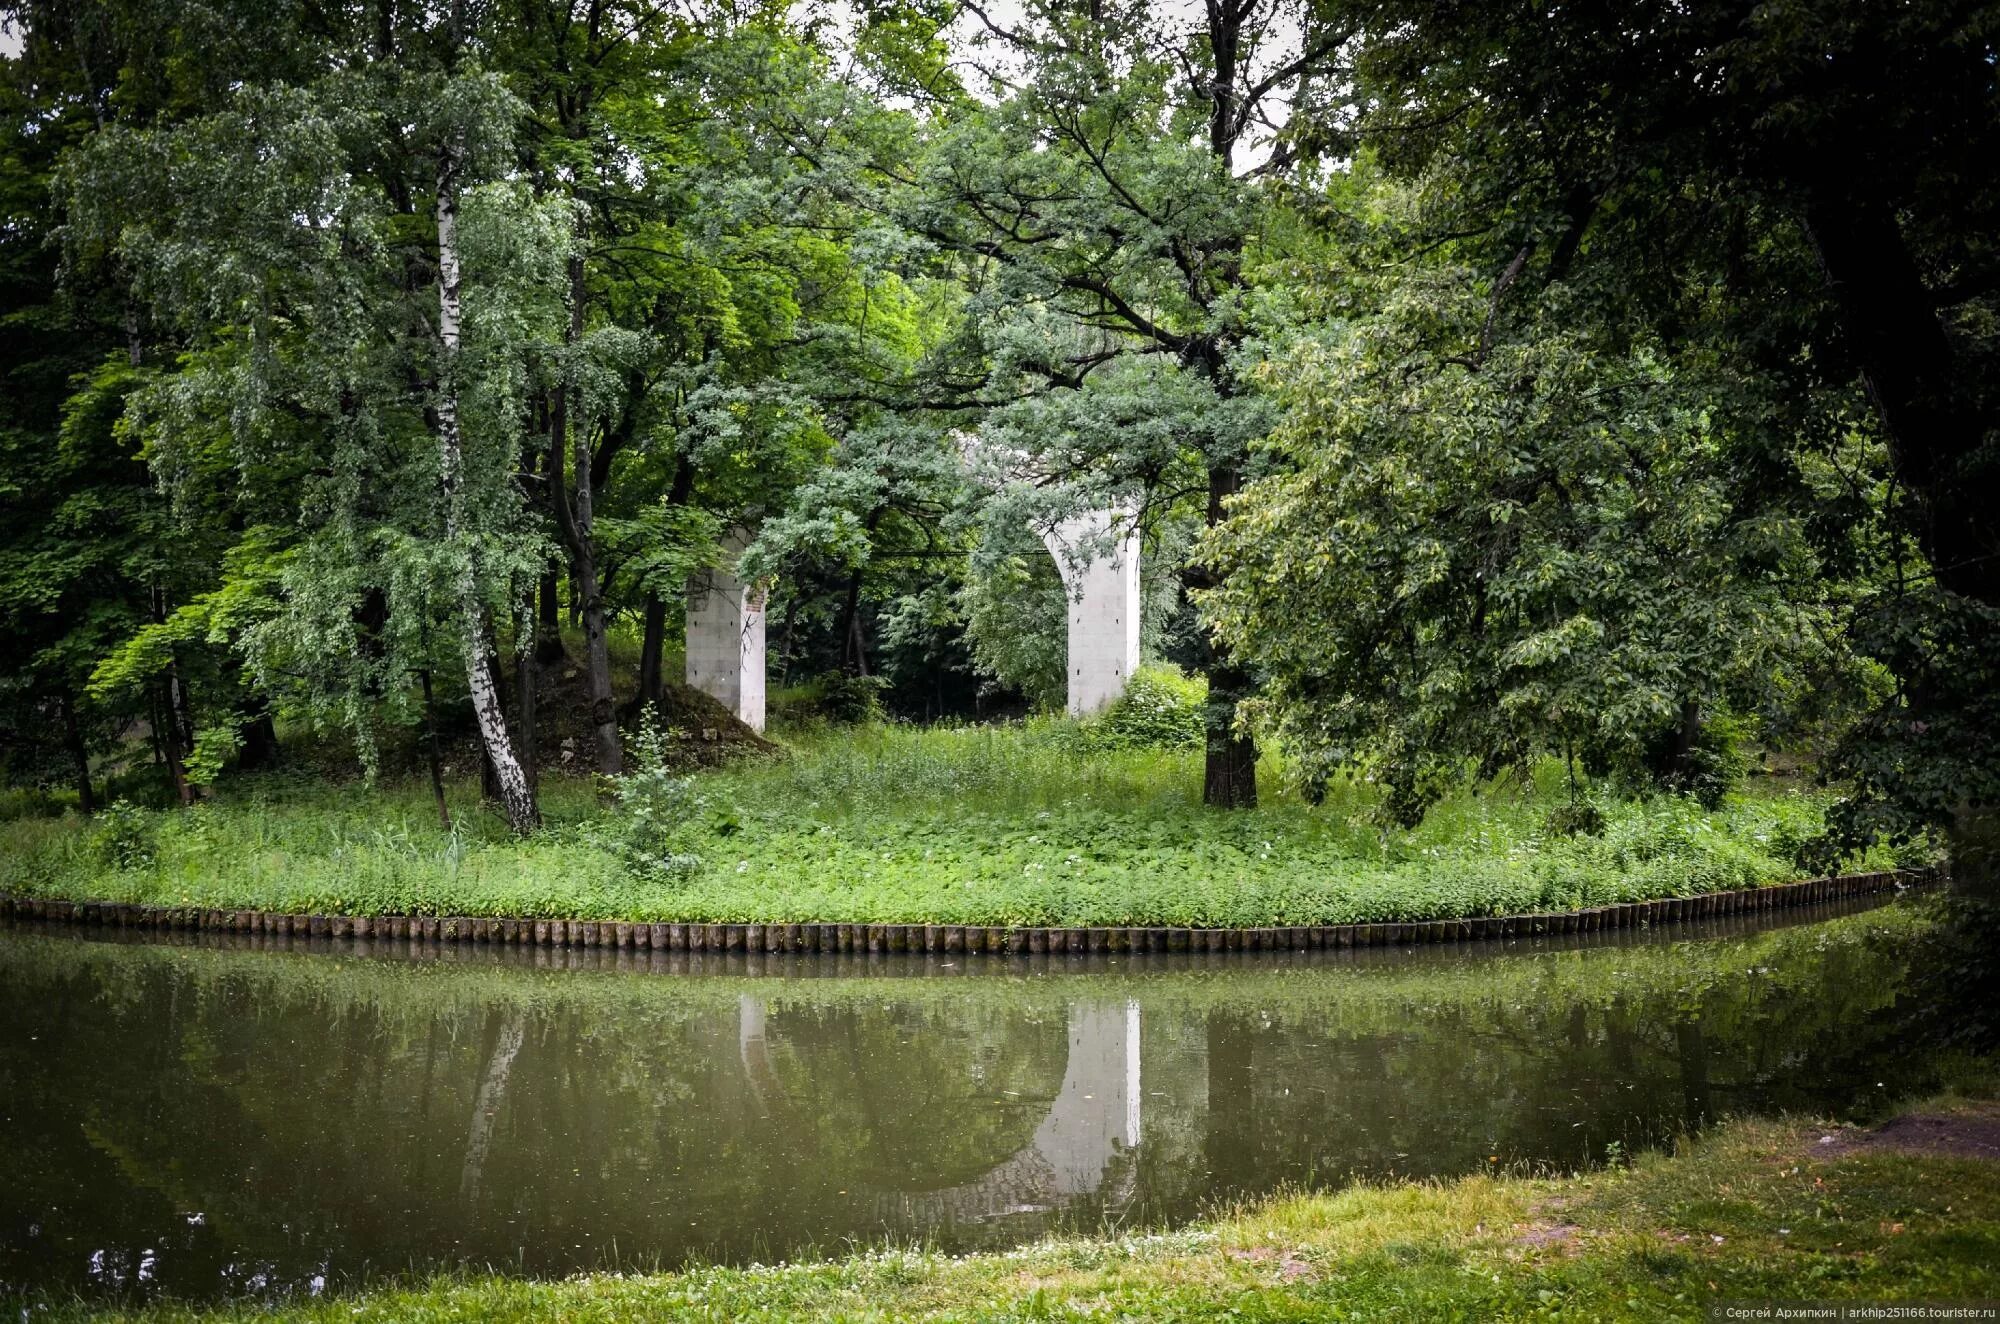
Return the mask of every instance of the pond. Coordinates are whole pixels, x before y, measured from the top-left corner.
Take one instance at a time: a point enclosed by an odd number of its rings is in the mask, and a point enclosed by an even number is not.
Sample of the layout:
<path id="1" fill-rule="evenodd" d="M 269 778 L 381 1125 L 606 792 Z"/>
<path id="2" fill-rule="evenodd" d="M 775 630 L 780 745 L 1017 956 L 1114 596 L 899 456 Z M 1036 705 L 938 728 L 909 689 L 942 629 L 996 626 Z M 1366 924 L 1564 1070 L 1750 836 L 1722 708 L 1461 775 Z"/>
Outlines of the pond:
<path id="1" fill-rule="evenodd" d="M 1237 957 L 1021 958 L 726 958 L 632 952 L 427 949 L 222 937 L 197 941 L 20 927 L 0 930 L 0 1293 L 249 1298 L 332 1289 L 377 1277 L 466 1265 L 540 1276 L 611 1267 L 673 1267 L 693 1259 L 766 1262 L 890 1239 L 962 1250 L 1015 1244 L 1055 1227 L 1163 1226 L 1283 1185 L 1539 1164 L 1570 1170 L 1662 1141 L 1725 1112 L 1782 1108 L 1861 1112 L 1885 1089 L 1920 1089 L 1923 1066 L 1899 1028 L 1899 996 L 1921 901 L 1575 940 Z"/>

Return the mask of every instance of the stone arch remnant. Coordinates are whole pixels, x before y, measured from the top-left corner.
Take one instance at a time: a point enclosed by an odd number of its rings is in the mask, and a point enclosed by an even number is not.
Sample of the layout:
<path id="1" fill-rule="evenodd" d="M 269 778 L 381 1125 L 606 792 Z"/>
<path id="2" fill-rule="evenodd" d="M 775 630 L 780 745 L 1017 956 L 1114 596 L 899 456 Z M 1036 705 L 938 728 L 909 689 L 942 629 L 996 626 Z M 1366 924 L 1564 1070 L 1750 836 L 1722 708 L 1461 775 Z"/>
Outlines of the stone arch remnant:
<path id="1" fill-rule="evenodd" d="M 1129 509 L 1109 508 L 1085 512 L 1062 521 L 1045 531 L 1042 539 L 1059 567 L 1067 595 L 1067 712 L 1074 717 L 1098 712 L 1122 695 L 1140 659 L 1140 610 L 1139 543 L 1137 523 Z"/>
<path id="2" fill-rule="evenodd" d="M 1018 1215 L 1054 1212 L 1092 1195 L 1108 1210 L 1123 1209 L 1134 1194 L 1143 1119 L 1141 1009 L 1135 1000 L 1119 1002 L 1079 1001 L 1068 1006 L 1067 1050 L 1063 1079 L 1030 1141 L 966 1184 L 930 1192 L 878 1192 L 884 1217 L 894 1225 L 975 1224 Z"/>
<path id="3" fill-rule="evenodd" d="M 1067 598 L 1067 712 L 1078 717 L 1098 712 L 1122 695 L 1140 659 L 1140 554 L 1137 524 L 1129 508 L 1107 507 L 1071 516 L 1046 529 L 1041 536 L 1061 574 Z M 739 527 L 724 536 L 719 564 L 689 579 L 686 616 L 686 683 L 721 702 L 753 729 L 763 732 L 766 722 L 766 635 L 764 591 L 737 576 L 739 560 L 754 534 Z"/>
<path id="4" fill-rule="evenodd" d="M 739 527 L 723 536 L 720 564 L 689 579 L 686 616 L 686 683 L 718 700 L 755 731 L 763 732 L 766 722 L 766 647 L 765 594 L 761 587 L 744 582 L 737 574 L 740 557 L 754 535 Z"/>

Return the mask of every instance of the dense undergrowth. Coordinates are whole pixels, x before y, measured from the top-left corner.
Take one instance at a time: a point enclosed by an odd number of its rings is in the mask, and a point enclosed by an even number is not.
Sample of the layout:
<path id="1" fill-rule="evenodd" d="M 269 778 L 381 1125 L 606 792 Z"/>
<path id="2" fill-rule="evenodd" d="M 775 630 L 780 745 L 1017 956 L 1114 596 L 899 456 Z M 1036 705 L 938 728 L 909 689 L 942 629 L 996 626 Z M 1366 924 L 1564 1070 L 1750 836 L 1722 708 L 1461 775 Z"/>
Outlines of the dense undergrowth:
<path id="1" fill-rule="evenodd" d="M 1796 856 L 1820 831 L 1826 798 L 1806 789 L 1770 786 L 1736 794 L 1714 811 L 1677 797 L 1599 800 L 1606 823 L 1597 836 L 1563 836 L 1546 825 L 1568 793 L 1556 772 L 1467 792 L 1437 805 L 1415 830 L 1383 830 L 1367 783 L 1340 783 L 1315 807 L 1279 792 L 1254 811 L 1222 813 L 1200 807 L 1198 751 L 1090 744 L 1066 723 L 1005 727 L 827 729 L 795 735 L 795 757 L 655 782 L 651 848 L 678 863 L 651 869 L 633 842 L 633 803 L 609 807 L 587 781 L 546 779 L 548 830 L 524 842 L 508 836 L 468 782 L 452 786 L 453 826 L 443 827 L 423 783 L 337 784 L 270 776 L 228 783 L 189 812 L 120 808 L 96 818 L 19 816 L 0 824 L 0 886 L 13 894 L 293 911 L 604 917 L 658 920 L 1247 925 L 1432 918 L 1570 908 L 1763 884 L 1797 876 Z"/>

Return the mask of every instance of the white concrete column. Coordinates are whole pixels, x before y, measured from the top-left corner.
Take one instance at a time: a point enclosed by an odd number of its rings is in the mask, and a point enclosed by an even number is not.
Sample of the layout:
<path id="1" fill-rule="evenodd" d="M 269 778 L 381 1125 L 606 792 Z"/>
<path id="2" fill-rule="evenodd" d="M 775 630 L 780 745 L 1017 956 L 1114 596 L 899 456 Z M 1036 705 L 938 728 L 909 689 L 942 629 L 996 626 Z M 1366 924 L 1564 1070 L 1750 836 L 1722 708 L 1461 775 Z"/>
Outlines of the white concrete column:
<path id="1" fill-rule="evenodd" d="M 1067 710 L 1073 716 L 1084 716 L 1100 710 L 1121 696 L 1140 659 L 1139 543 L 1136 522 L 1128 511 L 1107 508 L 1070 518 L 1044 534 L 1044 540 L 1061 573 L 1068 597 Z M 1104 543 L 1115 526 L 1120 529 L 1107 550 Z"/>
<path id="2" fill-rule="evenodd" d="M 722 564 L 690 578 L 686 618 L 686 684 L 716 698 L 750 727 L 761 732 L 766 722 L 766 635 L 764 594 L 736 577 L 737 560 L 752 538 L 747 530 L 733 530 L 722 539 Z"/>

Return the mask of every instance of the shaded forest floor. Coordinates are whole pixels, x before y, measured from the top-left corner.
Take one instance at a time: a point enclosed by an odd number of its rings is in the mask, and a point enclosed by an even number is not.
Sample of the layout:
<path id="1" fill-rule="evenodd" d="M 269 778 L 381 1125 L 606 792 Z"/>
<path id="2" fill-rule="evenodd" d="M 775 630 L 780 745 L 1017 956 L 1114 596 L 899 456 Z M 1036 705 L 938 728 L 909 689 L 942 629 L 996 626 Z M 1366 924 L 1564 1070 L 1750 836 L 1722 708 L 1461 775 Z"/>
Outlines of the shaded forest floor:
<path id="1" fill-rule="evenodd" d="M 1482 1174 L 1447 1182 L 1374 1185 L 1276 1199 L 1176 1233 L 1048 1240 L 1013 1252 L 953 1258 L 914 1250 L 879 1250 L 818 1263 L 641 1275 L 588 1275 L 552 1283 L 486 1277 L 278 1306 L 269 1317 L 295 1321 L 446 1320 L 1264 1320 L 1702 1320 L 1719 1303 L 1957 1301 L 2000 1298 L 2000 1166 L 1977 1145 L 1896 1143 L 1899 1133 L 1973 1134 L 1999 1118 L 1989 1064 L 1968 1063 L 1966 1092 L 1911 1106 L 1872 1133 L 1801 1119 L 1737 1120 L 1677 1149 L 1582 1175 Z M 265 1317 L 268 1307 L 172 1307 L 98 1314 L 74 1304 L 41 1318 L 195 1322 Z"/>

